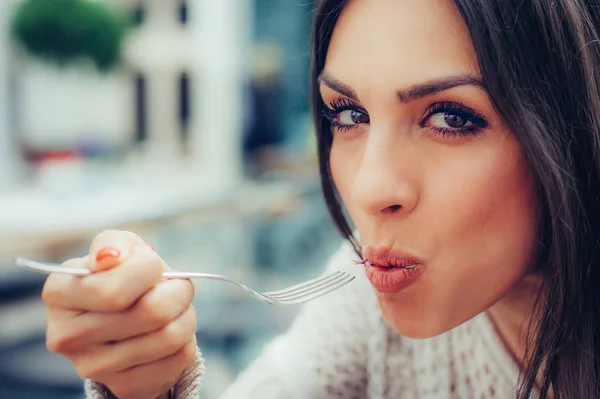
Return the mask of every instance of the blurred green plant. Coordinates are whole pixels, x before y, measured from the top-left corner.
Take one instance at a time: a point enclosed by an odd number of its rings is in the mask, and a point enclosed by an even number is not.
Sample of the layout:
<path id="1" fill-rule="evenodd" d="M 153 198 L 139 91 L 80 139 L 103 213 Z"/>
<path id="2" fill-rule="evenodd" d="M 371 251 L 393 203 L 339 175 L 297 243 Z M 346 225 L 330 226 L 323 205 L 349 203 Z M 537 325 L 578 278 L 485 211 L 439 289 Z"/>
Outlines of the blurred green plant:
<path id="1" fill-rule="evenodd" d="M 128 26 L 126 19 L 104 4 L 85 0 L 25 0 L 16 11 L 12 21 L 12 35 L 14 40 L 21 45 L 33 56 L 63 66 L 85 59 L 91 60 L 98 70 L 105 72 L 113 69 L 120 63 L 122 45 Z"/>

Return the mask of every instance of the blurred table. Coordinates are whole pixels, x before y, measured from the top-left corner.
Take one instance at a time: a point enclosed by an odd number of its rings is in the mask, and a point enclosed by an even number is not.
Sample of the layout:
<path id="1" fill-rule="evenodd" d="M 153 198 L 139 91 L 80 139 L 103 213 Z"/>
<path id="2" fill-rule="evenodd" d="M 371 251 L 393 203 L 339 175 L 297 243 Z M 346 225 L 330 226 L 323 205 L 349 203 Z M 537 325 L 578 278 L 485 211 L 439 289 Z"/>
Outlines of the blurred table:
<path id="1" fill-rule="evenodd" d="M 260 183 L 247 181 L 234 188 L 225 188 L 217 181 L 183 176 L 179 178 L 146 180 L 135 184 L 116 184 L 100 189 L 69 192 L 53 191 L 38 187 L 26 188 L 0 196 L 0 257 L 7 257 L 19 254 L 37 254 L 55 250 L 60 251 L 60 246 L 84 240 L 105 228 L 129 228 L 137 231 L 144 230 L 145 226 L 162 221 L 193 217 L 210 220 L 220 219 L 241 220 L 263 212 L 277 212 L 301 194 L 293 184 L 281 182 Z"/>

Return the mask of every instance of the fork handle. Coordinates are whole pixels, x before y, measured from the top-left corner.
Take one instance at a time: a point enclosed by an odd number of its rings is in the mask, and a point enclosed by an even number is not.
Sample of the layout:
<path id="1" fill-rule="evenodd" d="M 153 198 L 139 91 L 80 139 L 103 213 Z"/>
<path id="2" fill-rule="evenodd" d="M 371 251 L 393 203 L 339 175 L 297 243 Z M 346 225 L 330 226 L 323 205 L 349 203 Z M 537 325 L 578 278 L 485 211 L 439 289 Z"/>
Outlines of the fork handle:
<path id="1" fill-rule="evenodd" d="M 241 286 L 245 286 L 245 285 L 231 278 L 222 275 L 214 274 L 201 273 L 191 272 L 179 272 L 173 271 L 175 272 L 165 272 L 161 275 L 165 278 L 176 279 L 191 279 L 196 278 L 214 280 L 222 281 L 234 284 Z"/>

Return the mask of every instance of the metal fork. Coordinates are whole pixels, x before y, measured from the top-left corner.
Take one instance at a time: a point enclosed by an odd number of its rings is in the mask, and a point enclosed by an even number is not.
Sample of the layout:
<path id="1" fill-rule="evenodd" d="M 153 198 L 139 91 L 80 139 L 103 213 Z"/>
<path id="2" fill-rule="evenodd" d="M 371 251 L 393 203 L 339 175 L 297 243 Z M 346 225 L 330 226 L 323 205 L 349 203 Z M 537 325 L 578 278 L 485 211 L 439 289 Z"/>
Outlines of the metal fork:
<path id="1" fill-rule="evenodd" d="M 190 279 L 194 278 L 215 280 L 222 281 L 235 285 L 239 287 L 252 297 L 271 305 L 292 305 L 307 302 L 320 297 L 340 288 L 352 281 L 355 277 L 348 273 L 341 271 L 337 271 L 281 290 L 266 292 L 259 292 L 233 279 L 222 275 L 201 273 L 172 271 L 163 273 L 163 277 L 170 279 Z M 37 262 L 24 258 L 20 257 L 16 259 L 16 264 L 20 266 L 31 270 L 48 274 L 54 273 L 67 274 L 81 276 L 91 275 L 92 271 L 82 268 L 76 268 L 64 267 L 58 264 Z"/>

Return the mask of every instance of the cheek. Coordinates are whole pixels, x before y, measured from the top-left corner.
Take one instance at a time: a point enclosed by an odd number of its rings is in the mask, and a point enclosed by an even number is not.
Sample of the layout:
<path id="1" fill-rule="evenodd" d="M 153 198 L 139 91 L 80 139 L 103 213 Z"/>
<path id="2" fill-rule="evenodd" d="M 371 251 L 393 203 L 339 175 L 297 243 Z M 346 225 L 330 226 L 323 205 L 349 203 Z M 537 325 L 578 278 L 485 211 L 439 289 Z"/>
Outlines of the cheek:
<path id="1" fill-rule="evenodd" d="M 440 265 L 438 277 L 448 282 L 445 294 L 454 302 L 464 303 L 470 301 L 471 305 L 464 307 L 466 312 L 474 314 L 487 308 L 497 301 L 507 292 L 527 273 L 533 262 L 536 250 L 536 215 L 535 198 L 529 173 L 518 155 L 508 156 L 483 161 L 478 173 L 471 173 L 465 185 L 447 186 L 446 195 L 448 207 L 444 213 L 439 213 L 438 251 L 446 260 Z"/>
<path id="2" fill-rule="evenodd" d="M 537 248 L 536 240 L 537 214 L 535 196 L 530 175 L 516 147 L 482 157 L 471 157 L 468 162 L 447 163 L 443 173 L 430 172 L 422 189 L 420 208 L 406 220 L 404 226 L 421 226 L 415 245 L 427 253 L 428 269 L 417 286 L 398 294 L 378 296 L 383 313 L 387 321 L 403 334 L 416 337 L 433 336 L 453 328 L 487 309 L 506 295 L 529 271 L 534 261 Z M 399 221 L 397 228 L 404 227 Z"/>
<path id="3" fill-rule="evenodd" d="M 528 171 L 518 151 L 514 150 L 499 152 L 495 155 L 480 159 L 475 163 L 453 169 L 449 168 L 445 177 L 430 186 L 432 199 L 439 205 L 431 207 L 436 210 L 433 216 L 437 219 L 437 228 L 433 233 L 439 240 L 437 250 L 444 253 L 452 253 L 462 257 L 465 265 L 461 274 L 491 272 L 500 273 L 523 270 L 531 260 L 536 231 L 536 215 L 535 198 L 532 182 Z M 504 260 L 511 261 L 501 266 L 496 264 Z M 487 265 L 491 270 L 475 265 Z"/>

